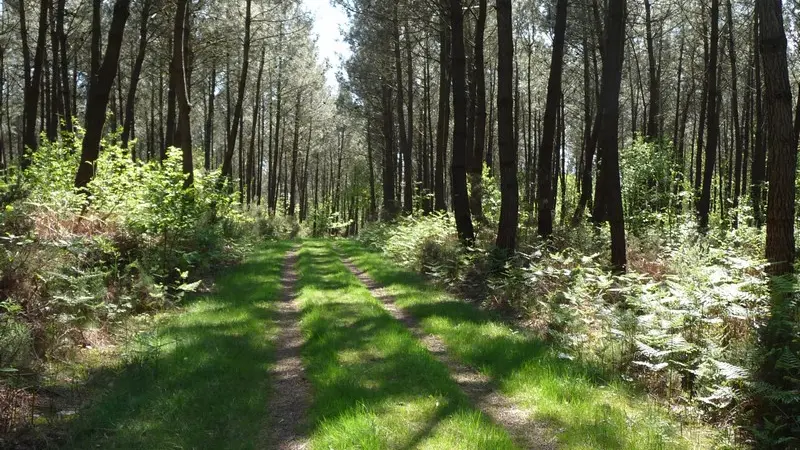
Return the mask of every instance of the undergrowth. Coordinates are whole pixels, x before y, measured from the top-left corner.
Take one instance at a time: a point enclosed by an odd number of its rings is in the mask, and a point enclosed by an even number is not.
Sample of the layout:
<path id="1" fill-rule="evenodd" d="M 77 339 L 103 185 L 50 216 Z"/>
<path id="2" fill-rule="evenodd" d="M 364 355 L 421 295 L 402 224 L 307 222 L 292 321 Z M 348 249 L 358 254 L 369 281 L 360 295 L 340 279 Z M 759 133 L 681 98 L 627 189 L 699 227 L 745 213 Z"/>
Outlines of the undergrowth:
<path id="1" fill-rule="evenodd" d="M 361 231 L 359 239 L 401 265 L 423 273 L 460 294 L 500 311 L 561 349 L 564 358 L 587 361 L 611 371 L 661 397 L 675 414 L 690 416 L 735 429 L 739 443 L 753 438 L 747 425 L 753 406 L 751 398 L 759 359 L 758 332 L 768 309 L 769 292 L 762 261 L 756 255 L 764 236 L 752 227 L 706 235 L 698 234 L 692 221 L 686 218 L 676 221 L 680 226 L 650 232 L 632 233 L 629 244 L 629 272 L 615 276 L 607 265 L 607 230 L 562 227 L 547 241 L 527 236 L 510 262 L 494 256 L 491 239 L 479 239 L 475 247 L 466 249 L 459 244 L 451 216 L 435 214 L 425 217 L 402 218 L 391 224 L 378 224 Z M 529 236 L 535 233 L 522 229 L 520 235 Z"/>
<path id="2" fill-rule="evenodd" d="M 170 149 L 163 162 L 133 162 L 127 149 L 118 146 L 114 134 L 105 138 L 94 178 L 83 193 L 73 189 L 75 170 L 79 162 L 81 130 L 74 138 L 44 143 L 31 156 L 31 164 L 25 171 L 11 170 L 0 173 L 0 394 L 15 392 L 23 385 L 27 390 L 0 404 L 0 433 L 10 433 L 30 425 L 32 396 L 48 360 L 68 360 L 77 348 L 92 345 L 91 335 L 106 332 L 133 314 L 151 313 L 180 303 L 185 293 L 207 288 L 202 282 L 212 271 L 240 260 L 255 238 L 277 238 L 292 235 L 293 222 L 281 217 L 247 211 L 238 204 L 238 195 L 218 186 L 219 172 L 196 171 L 192 187 L 184 188 L 180 149 Z"/>

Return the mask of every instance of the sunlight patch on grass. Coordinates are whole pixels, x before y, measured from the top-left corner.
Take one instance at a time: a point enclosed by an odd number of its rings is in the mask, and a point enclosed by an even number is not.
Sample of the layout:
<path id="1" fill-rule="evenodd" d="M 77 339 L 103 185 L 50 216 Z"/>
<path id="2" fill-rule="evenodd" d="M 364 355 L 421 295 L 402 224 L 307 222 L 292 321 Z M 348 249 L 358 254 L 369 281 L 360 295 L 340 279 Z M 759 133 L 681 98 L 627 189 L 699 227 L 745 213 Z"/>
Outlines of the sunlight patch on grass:
<path id="1" fill-rule="evenodd" d="M 536 418 L 550 424 L 557 432 L 560 445 L 571 449 L 673 449 L 708 448 L 710 432 L 696 424 L 683 423 L 646 395 L 618 382 L 615 376 L 584 362 L 565 358 L 551 345 L 512 328 L 474 305 L 454 299 L 427 283 L 420 275 L 399 269 L 381 255 L 364 249 L 353 241 L 339 241 L 338 248 L 396 296 L 397 304 L 417 318 L 426 331 L 443 339 L 449 352 L 465 363 L 475 367 L 498 382 L 503 392 Z"/>
<path id="2" fill-rule="evenodd" d="M 90 406 L 81 412 L 71 428 L 66 448 L 140 449 L 145 448 L 257 448 L 259 444 L 268 406 L 269 367 L 273 356 L 271 339 L 275 332 L 271 319 L 273 304 L 280 296 L 280 274 L 284 255 L 290 243 L 278 243 L 257 251 L 245 262 L 224 272 L 217 280 L 217 292 L 190 299 L 183 309 L 165 313 L 148 329 L 137 335 L 123 351 L 121 360 L 116 366 L 98 367 L 89 373 L 89 382 L 98 395 Z"/>
<path id="3" fill-rule="evenodd" d="M 344 448 L 381 449 L 385 448 L 476 449 L 495 449 L 514 448 L 505 431 L 489 422 L 481 413 L 471 408 L 465 396 L 450 378 L 446 368 L 440 363 L 397 321 L 390 316 L 376 299 L 348 271 L 326 243 L 308 241 L 299 255 L 299 297 L 303 310 L 302 328 L 306 339 L 303 355 L 308 377 L 313 386 L 314 398 L 310 413 L 312 426 L 310 447 L 315 449 Z"/>

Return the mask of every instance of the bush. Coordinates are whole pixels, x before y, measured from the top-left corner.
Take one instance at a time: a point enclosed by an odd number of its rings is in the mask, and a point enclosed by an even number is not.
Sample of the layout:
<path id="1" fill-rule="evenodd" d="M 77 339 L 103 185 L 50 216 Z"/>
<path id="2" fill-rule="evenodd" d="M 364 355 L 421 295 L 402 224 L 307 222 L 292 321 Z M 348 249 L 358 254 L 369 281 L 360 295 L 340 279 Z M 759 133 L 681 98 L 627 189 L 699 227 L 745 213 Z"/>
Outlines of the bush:
<path id="1" fill-rule="evenodd" d="M 116 144 L 114 135 L 106 138 L 96 166 L 96 175 L 83 194 L 72 187 L 79 158 L 82 132 L 79 128 L 75 136 L 55 142 L 45 141 L 31 156 L 31 165 L 23 172 L 7 172 L 0 186 L 0 274 L 0 326 L 3 330 L 0 365 L 34 367 L 40 359 L 80 342 L 82 327 L 113 324 L 130 314 L 161 308 L 179 302 L 184 294 L 197 288 L 204 273 L 218 266 L 238 259 L 249 238 L 256 236 L 256 218 L 243 213 L 233 193 L 218 185 L 219 172 L 196 171 L 193 186 L 184 188 L 180 149 L 169 149 L 163 162 L 132 161 L 128 151 Z"/>
<path id="2" fill-rule="evenodd" d="M 389 259 L 428 275 L 443 284 L 480 297 L 488 307 L 510 309 L 542 338 L 551 341 L 571 358 L 587 359 L 613 372 L 619 372 L 671 400 L 674 408 L 724 423 L 740 420 L 750 400 L 748 394 L 754 379 L 758 329 L 767 310 L 767 289 L 761 260 L 752 256 L 763 240 L 763 233 L 747 228 L 721 232 L 717 235 L 700 236 L 691 220 L 676 228 L 632 235 L 629 247 L 630 271 L 624 275 L 614 275 L 604 262 L 608 260 L 608 230 L 589 227 L 558 229 L 550 240 L 527 239 L 509 262 L 495 259 L 490 240 L 479 241 L 477 248 L 465 249 L 458 242 L 452 218 L 444 214 L 401 219 L 394 223 L 372 225 L 358 237 L 363 242 L 384 252 Z"/>

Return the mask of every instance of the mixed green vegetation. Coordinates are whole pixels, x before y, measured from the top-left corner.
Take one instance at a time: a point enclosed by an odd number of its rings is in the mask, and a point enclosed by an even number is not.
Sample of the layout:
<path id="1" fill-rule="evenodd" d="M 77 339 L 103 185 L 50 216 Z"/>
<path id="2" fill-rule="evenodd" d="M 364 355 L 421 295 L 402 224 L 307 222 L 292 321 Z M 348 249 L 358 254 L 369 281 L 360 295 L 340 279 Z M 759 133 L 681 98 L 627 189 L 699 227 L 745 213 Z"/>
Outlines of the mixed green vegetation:
<path id="1" fill-rule="evenodd" d="M 317 449 L 342 448 L 425 448 L 440 449 L 463 448 L 515 448 L 504 430 L 490 422 L 472 407 L 449 375 L 445 366 L 435 360 L 401 323 L 392 318 L 362 284 L 347 270 L 329 244 L 321 241 L 306 242 L 300 254 L 298 292 L 303 311 L 302 328 L 307 340 L 302 354 L 314 395 L 310 415 L 311 424 L 310 447 Z"/>
<path id="2" fill-rule="evenodd" d="M 302 355 L 313 390 L 308 433 L 312 447 L 509 447 L 511 432 L 447 375 L 454 358 L 483 372 L 524 414 L 552 427 L 561 445 L 570 448 L 800 447 L 800 286 L 796 273 L 800 107 L 798 82 L 800 10 L 793 2 L 733 0 L 495 0 L 244 0 L 0 0 L 0 447 L 245 447 L 266 444 L 261 428 L 268 395 L 271 358 L 289 349 Z M 335 252 L 349 255 L 397 295 L 399 305 L 450 348 L 444 365 L 346 271 Z M 277 279 L 289 239 L 309 239 L 300 254 L 300 302 L 305 345 L 286 346 L 275 324 L 285 323 Z M 335 40 L 349 49 L 334 56 Z"/>
<path id="3" fill-rule="evenodd" d="M 194 296 L 179 309 L 158 315 L 123 347 L 120 357 L 105 358 L 103 365 L 89 368 L 85 381 L 92 390 L 92 400 L 72 423 L 59 425 L 65 429 L 66 438 L 58 445 L 67 448 L 228 448 L 247 449 L 258 448 L 266 442 L 264 432 L 270 389 L 268 368 L 273 359 L 272 338 L 275 332 L 272 317 L 275 302 L 280 296 L 280 276 L 284 255 L 290 244 L 282 243 L 258 248 L 239 265 L 220 274 L 214 292 Z"/>
<path id="4" fill-rule="evenodd" d="M 551 425 L 556 430 L 559 443 L 565 448 L 707 448 L 714 439 L 708 431 L 697 428 L 695 418 L 679 411 L 669 412 L 658 404 L 659 400 L 633 388 L 609 367 L 597 361 L 564 352 L 571 351 L 560 343 L 532 333 L 529 329 L 514 327 L 499 314 L 483 311 L 476 305 L 465 302 L 439 289 L 433 289 L 424 278 L 389 262 L 380 252 L 365 252 L 361 245 L 349 241 L 337 244 L 340 249 L 376 280 L 388 288 L 400 306 L 420 320 L 428 332 L 443 338 L 449 350 L 465 363 L 478 368 L 497 382 L 503 391 L 534 417 Z"/>

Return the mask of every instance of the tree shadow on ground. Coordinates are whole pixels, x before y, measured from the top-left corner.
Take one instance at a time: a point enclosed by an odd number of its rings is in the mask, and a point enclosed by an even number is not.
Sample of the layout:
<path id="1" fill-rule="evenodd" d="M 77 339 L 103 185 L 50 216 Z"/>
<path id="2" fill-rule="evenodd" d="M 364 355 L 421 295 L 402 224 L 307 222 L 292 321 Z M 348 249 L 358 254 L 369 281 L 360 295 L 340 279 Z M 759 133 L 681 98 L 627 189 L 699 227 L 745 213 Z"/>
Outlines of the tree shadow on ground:
<path id="1" fill-rule="evenodd" d="M 596 364 L 566 355 L 557 346 L 511 324 L 500 315 L 481 308 L 474 303 L 456 300 L 430 287 L 429 281 L 419 274 L 395 267 L 380 260 L 384 256 L 370 251 L 353 242 L 340 242 L 339 246 L 347 256 L 356 257 L 360 269 L 367 271 L 371 277 L 390 290 L 399 306 L 419 321 L 427 331 L 444 339 L 449 351 L 465 363 L 476 368 L 492 378 L 499 387 L 513 391 L 524 384 L 520 392 L 528 390 L 546 390 L 551 402 L 567 405 L 585 404 L 596 408 L 582 416 L 553 414 L 549 412 L 538 412 L 536 418 L 552 424 L 551 428 L 564 431 L 561 435 L 562 443 L 584 444 L 590 443 L 598 448 L 653 448 L 635 442 L 637 430 L 632 430 L 629 412 L 623 405 L 625 400 L 610 401 L 607 395 L 611 386 L 619 394 L 635 403 L 647 397 L 644 393 L 620 384 L 617 376 Z M 662 436 L 651 436 L 655 447 L 664 448 Z M 660 431 L 663 414 L 657 413 L 654 427 Z M 663 428 L 665 438 L 674 431 Z M 564 416 L 575 420 L 565 421 Z"/>
<path id="2" fill-rule="evenodd" d="M 120 364 L 91 369 L 85 382 L 92 401 L 67 425 L 67 439 L 49 447 L 82 449 L 87 448 L 253 448 L 258 446 L 268 403 L 268 367 L 274 355 L 268 337 L 274 332 L 269 324 L 273 311 L 272 302 L 279 298 L 282 260 L 289 244 L 276 244 L 258 252 L 246 262 L 226 271 L 218 280 L 218 293 L 195 296 L 186 302 L 186 310 L 178 313 L 125 346 Z"/>
<path id="3" fill-rule="evenodd" d="M 307 243 L 299 258 L 299 291 L 303 293 L 303 328 L 307 339 L 303 353 L 308 376 L 314 386 L 314 405 L 310 419 L 312 441 L 321 447 L 342 448 L 341 445 L 359 445 L 367 447 L 415 448 L 438 432 L 441 424 L 457 417 L 479 414 L 470 406 L 466 397 L 451 379 L 446 367 L 440 363 L 396 320 L 389 315 L 371 296 L 358 280 L 345 269 L 337 255 L 325 244 Z M 501 432 L 481 443 L 489 448 L 508 448 L 509 442 Z M 398 410 L 403 410 L 402 420 L 397 420 Z M 488 421 L 481 419 L 484 427 L 489 427 Z"/>

